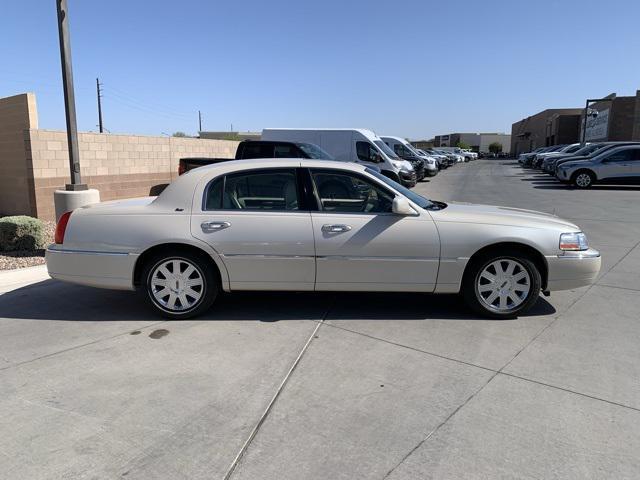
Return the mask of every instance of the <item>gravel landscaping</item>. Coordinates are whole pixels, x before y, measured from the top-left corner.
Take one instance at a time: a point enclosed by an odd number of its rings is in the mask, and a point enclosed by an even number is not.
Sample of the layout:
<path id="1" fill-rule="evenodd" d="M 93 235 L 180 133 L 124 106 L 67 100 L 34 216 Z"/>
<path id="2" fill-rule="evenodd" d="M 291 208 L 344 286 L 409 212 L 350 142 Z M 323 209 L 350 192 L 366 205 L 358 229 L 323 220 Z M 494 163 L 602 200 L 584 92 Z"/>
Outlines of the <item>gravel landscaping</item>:
<path id="1" fill-rule="evenodd" d="M 43 249 L 32 251 L 22 251 L 0 252 L 0 270 L 8 270 L 33 266 L 40 265 L 45 263 L 45 257 L 44 259 L 45 250 Z M 45 221 L 45 231 L 47 240 L 46 244 L 53 243 L 56 225 L 54 221 Z"/>

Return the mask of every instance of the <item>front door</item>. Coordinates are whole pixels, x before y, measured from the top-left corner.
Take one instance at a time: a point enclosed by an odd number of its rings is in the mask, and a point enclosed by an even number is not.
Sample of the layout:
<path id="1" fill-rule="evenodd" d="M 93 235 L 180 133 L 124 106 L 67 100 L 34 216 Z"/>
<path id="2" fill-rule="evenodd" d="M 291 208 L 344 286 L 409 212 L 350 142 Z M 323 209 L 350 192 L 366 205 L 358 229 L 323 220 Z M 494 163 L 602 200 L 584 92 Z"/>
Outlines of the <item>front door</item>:
<path id="1" fill-rule="evenodd" d="M 614 180 L 618 181 L 623 180 L 631 175 L 631 169 L 632 159 L 636 152 L 632 149 L 624 149 L 612 153 L 606 158 L 601 163 L 597 173 L 599 180 Z"/>
<path id="2" fill-rule="evenodd" d="M 314 241 L 310 213 L 302 208 L 297 169 L 291 168 L 249 170 L 217 177 L 205 189 L 201 210 L 194 209 L 191 222 L 191 230 L 193 235 L 211 245 L 220 255 L 229 275 L 231 290 L 313 290 L 315 277 Z"/>
<path id="3" fill-rule="evenodd" d="M 316 194 L 320 201 L 320 210 L 311 213 L 316 245 L 316 290 L 405 291 L 434 291 L 439 263 L 439 240 L 435 225 L 428 213 L 422 211 L 419 216 L 403 216 L 392 213 L 392 204 L 394 193 L 365 176 L 357 173 L 324 169 L 311 169 L 311 175 Z"/>

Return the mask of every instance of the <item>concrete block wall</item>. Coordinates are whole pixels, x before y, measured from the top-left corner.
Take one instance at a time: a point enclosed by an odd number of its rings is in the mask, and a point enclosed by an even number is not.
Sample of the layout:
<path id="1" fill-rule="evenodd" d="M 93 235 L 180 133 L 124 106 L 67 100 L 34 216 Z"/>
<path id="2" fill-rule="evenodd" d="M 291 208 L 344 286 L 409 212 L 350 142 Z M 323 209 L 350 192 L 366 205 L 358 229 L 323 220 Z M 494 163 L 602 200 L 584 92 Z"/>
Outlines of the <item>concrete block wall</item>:
<path id="1" fill-rule="evenodd" d="M 30 172 L 29 153 L 29 139 L 24 133 L 29 129 L 38 127 L 38 122 L 35 96 L 32 92 L 0 99 L 0 216 L 8 215 L 23 214 L 33 215 L 35 208 L 33 190 L 33 179 Z"/>
<path id="2" fill-rule="evenodd" d="M 238 142 L 230 141 L 187 138 L 85 133 L 79 133 L 79 140 L 81 171 L 83 182 L 100 191 L 102 201 L 149 195 L 153 186 L 169 182 L 177 176 L 179 158 L 194 156 L 233 158 Z M 32 129 L 27 132 L 31 148 L 28 157 L 32 166 L 36 212 L 37 218 L 52 219 L 55 215 L 53 204 L 53 192 L 69 182 L 69 169 L 66 133 L 62 131 Z"/>

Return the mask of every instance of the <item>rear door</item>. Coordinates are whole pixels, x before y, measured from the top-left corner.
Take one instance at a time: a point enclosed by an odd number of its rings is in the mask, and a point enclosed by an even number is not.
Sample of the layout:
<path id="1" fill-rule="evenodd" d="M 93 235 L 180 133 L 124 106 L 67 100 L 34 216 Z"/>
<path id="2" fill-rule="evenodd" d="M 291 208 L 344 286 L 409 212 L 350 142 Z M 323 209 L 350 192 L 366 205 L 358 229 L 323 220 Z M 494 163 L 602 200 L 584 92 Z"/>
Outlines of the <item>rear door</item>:
<path id="1" fill-rule="evenodd" d="M 429 214 L 423 211 L 419 216 L 405 216 L 393 214 L 391 210 L 394 193 L 366 176 L 354 172 L 318 168 L 311 170 L 313 189 L 320 203 L 320 211 L 312 211 L 311 215 L 316 244 L 316 290 L 407 291 L 434 291 L 439 263 L 439 239 L 435 225 Z"/>
<path id="2" fill-rule="evenodd" d="M 219 254 L 227 269 L 232 290 L 313 290 L 315 277 L 314 241 L 310 214 L 302 199 L 299 167 L 246 170 L 213 178 L 205 188 L 201 206 L 194 206 L 191 223 L 192 235 L 208 243 Z"/>

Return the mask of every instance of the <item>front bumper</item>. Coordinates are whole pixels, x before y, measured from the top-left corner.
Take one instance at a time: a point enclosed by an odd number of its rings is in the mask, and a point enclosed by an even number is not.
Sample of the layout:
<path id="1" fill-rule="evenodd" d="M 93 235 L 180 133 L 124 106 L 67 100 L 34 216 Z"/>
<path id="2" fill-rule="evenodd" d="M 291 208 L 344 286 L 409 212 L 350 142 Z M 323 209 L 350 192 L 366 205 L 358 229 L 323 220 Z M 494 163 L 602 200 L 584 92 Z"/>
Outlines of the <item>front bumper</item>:
<path id="1" fill-rule="evenodd" d="M 415 171 L 410 172 L 402 171 L 399 173 L 401 184 L 406 187 L 413 187 L 416 185 L 417 181 L 417 177 Z"/>
<path id="2" fill-rule="evenodd" d="M 68 282 L 94 287 L 125 290 L 133 290 L 133 272 L 138 255 L 120 252 L 105 252 L 65 249 L 60 245 L 53 244 L 48 247 L 45 254 L 47 269 L 50 276 L 55 279 Z"/>
<path id="3" fill-rule="evenodd" d="M 596 279 L 601 267 L 601 254 L 596 250 L 591 248 L 585 251 L 565 252 L 561 254 L 553 256 L 546 256 L 548 267 L 548 277 L 546 290 L 551 291 L 566 290 L 591 285 Z"/>

